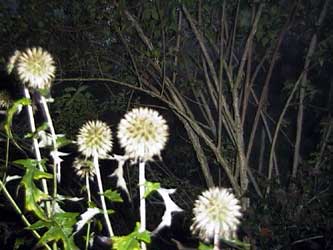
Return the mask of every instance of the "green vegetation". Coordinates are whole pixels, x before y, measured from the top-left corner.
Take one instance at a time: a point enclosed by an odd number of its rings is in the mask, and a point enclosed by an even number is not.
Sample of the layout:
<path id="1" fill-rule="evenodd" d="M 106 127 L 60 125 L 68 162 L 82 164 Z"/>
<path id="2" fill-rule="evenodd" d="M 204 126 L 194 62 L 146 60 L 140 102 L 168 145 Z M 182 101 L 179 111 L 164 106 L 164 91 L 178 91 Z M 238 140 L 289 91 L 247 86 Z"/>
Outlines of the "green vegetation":
<path id="1" fill-rule="evenodd" d="M 154 237 L 149 234 L 161 221 L 163 209 L 156 200 L 161 200 L 157 191 L 163 187 L 178 190 L 171 198 L 184 210 L 182 228 L 185 238 L 189 236 L 193 204 L 199 194 L 213 185 L 230 188 L 240 201 L 244 211 L 238 234 L 239 241 L 221 243 L 221 249 L 248 248 L 249 244 L 254 249 L 298 249 L 305 245 L 309 249 L 329 249 L 332 241 L 332 167 L 333 123 L 332 32 L 333 12 L 332 1 L 326 0 L 291 1 L 277 0 L 263 1 L 192 0 L 112 1 L 100 0 L 8 1 L 0 2 L 0 91 L 8 90 L 14 100 L 5 105 L 5 99 L 0 100 L 0 214 L 9 214 L 8 218 L 0 217 L 0 249 L 29 249 L 36 245 L 49 249 L 88 249 L 90 239 L 107 234 L 100 198 L 105 196 L 109 215 L 115 235 L 113 248 L 118 249 L 136 249 L 154 246 Z M 140 161 L 135 164 L 125 156 L 116 134 L 118 124 L 127 112 L 137 107 L 148 107 L 156 110 L 164 117 L 169 127 L 169 140 L 159 159 L 144 161 L 146 170 L 145 193 L 139 194 L 138 182 Z M 113 149 L 109 158 L 96 158 L 97 162 L 90 162 L 93 168 L 98 162 L 102 175 L 104 192 L 97 191 L 97 183 L 75 175 L 72 163 L 79 154 L 75 142 L 81 126 L 90 120 L 102 120 L 108 124 L 113 133 Z M 16 51 L 40 46 L 52 55 L 56 71 L 47 75 L 54 80 L 48 90 L 34 89 L 24 81 L 20 72 L 7 74 L 9 59 Z M 138 223 L 140 197 L 147 200 L 147 231 L 142 231 Z M 84 227 L 77 233 L 74 226 L 85 212 Z M 171 233 L 167 248 L 176 247 L 171 238 L 181 241 Z M 212 249 L 201 242 L 200 249 Z M 30 126 L 33 118 L 36 123 L 34 129 Z M 44 139 L 45 147 L 41 147 L 42 134 Z"/>

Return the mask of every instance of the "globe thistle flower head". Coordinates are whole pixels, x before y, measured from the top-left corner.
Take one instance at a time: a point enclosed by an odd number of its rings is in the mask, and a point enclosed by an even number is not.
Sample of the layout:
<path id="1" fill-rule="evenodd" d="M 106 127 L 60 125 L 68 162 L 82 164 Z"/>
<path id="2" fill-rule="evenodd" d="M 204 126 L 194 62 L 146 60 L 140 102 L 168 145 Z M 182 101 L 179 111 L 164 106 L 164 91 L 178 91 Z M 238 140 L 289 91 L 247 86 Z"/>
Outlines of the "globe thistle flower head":
<path id="1" fill-rule="evenodd" d="M 168 138 L 168 127 L 164 119 L 158 112 L 151 109 L 145 108 L 136 108 L 131 111 L 127 113 L 123 119 L 119 123 L 117 136 L 120 142 L 120 144 L 125 150 L 125 154 L 129 157 L 135 160 L 139 159 L 144 161 L 151 160 L 154 155 L 160 156 L 160 151 L 164 148 Z"/>
<path id="2" fill-rule="evenodd" d="M 89 121 L 83 125 L 79 131 L 77 138 L 77 143 L 79 147 L 78 151 L 79 150 L 84 156 L 89 157 L 94 155 L 94 153 L 97 153 L 99 158 L 105 158 L 108 152 L 112 150 L 112 135 L 111 130 L 105 122 L 99 121 Z"/>
<path id="3" fill-rule="evenodd" d="M 238 200 L 233 194 L 228 191 L 228 189 L 222 188 L 214 187 L 202 193 L 195 202 L 193 212 L 194 214 L 193 223 L 191 227 L 192 233 L 198 234 L 201 239 L 207 241 L 212 238 L 217 234 L 221 238 L 228 240 L 235 238 L 237 229 L 240 222 L 239 219 L 241 216 L 241 207 Z"/>
<path id="4" fill-rule="evenodd" d="M 8 109 L 12 103 L 12 99 L 10 95 L 7 91 L 3 90 L 4 91 L 0 91 L 0 108 Z"/>
<path id="5" fill-rule="evenodd" d="M 51 55 L 46 51 L 39 47 L 38 48 L 34 48 L 28 49 L 18 55 L 17 59 L 17 72 L 19 77 L 21 81 L 31 88 L 36 89 L 42 89 L 49 88 L 52 80 L 55 75 L 55 64 L 53 59 Z"/>
<path id="6" fill-rule="evenodd" d="M 12 73 L 15 67 L 19 57 L 21 54 L 22 53 L 18 50 L 17 49 L 14 53 L 9 59 L 7 66 L 7 73 L 10 74 Z"/>
<path id="7" fill-rule="evenodd" d="M 93 177 L 94 179 L 95 173 L 93 162 L 92 162 L 88 160 L 82 159 L 78 157 L 76 157 L 73 163 L 74 170 L 77 175 L 82 179 L 86 177 L 87 175 L 92 181 Z"/>

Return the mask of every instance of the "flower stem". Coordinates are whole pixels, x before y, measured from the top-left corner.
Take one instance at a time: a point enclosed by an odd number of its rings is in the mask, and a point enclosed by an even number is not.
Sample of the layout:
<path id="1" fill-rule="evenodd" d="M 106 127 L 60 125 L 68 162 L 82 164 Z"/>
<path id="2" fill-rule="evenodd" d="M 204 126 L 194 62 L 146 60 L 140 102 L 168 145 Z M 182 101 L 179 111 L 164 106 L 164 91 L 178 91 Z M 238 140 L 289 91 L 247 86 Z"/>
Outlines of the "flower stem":
<path id="1" fill-rule="evenodd" d="M 0 192 L 2 191 L 15 210 L 18 215 L 19 215 L 26 226 L 31 226 L 30 222 L 27 219 L 18 206 L 15 201 L 12 197 L 10 193 L 8 191 L 3 182 L 0 179 Z M 33 235 L 37 238 L 35 239 L 40 239 L 41 237 L 36 230 L 31 230 Z M 51 248 L 46 244 L 43 245 L 49 250 L 51 250 Z"/>
<path id="2" fill-rule="evenodd" d="M 40 163 L 42 159 L 38 143 L 37 139 L 33 137 L 32 139 L 33 143 L 33 148 L 34 146 L 36 161 L 37 159 L 39 169 L 44 172 L 44 170 L 41 164 Z M 36 132 L 36 127 L 34 119 L 33 110 L 31 105 L 28 105 L 27 108 L 30 126 L 31 132 L 34 133 Z M 46 180 L 44 179 L 42 179 L 42 185 L 44 193 L 49 194 Z M 24 87 L 24 95 L 26 98 L 31 100 L 31 97 L 29 91 L 27 87 Z M 50 216 L 51 209 L 50 204 L 49 202 L 46 202 L 46 207 L 47 215 Z"/>
<path id="3" fill-rule="evenodd" d="M 146 230 L 146 202 L 144 197 L 145 189 L 145 161 L 140 161 L 139 166 L 139 184 L 140 202 L 140 232 L 142 232 Z M 143 242 L 141 242 L 141 248 L 142 250 L 146 250 L 146 244 Z"/>
<path id="4" fill-rule="evenodd" d="M 57 163 L 55 158 L 58 151 L 56 139 L 57 139 L 51 116 L 49 110 L 47 102 L 44 96 L 42 94 L 41 97 L 40 101 L 44 110 L 46 117 L 46 118 L 48 125 L 49 130 L 50 130 L 53 147 L 54 154 L 53 155 L 53 176 L 54 174 L 53 183 L 53 194 L 52 209 L 52 213 L 54 213 L 56 203 L 57 189 L 57 179 L 60 183 L 60 162 Z"/>
<path id="5" fill-rule="evenodd" d="M 104 216 L 107 225 L 108 233 L 109 231 L 109 236 L 114 236 L 114 235 L 111 224 L 108 214 L 105 200 L 103 188 L 100 171 L 99 166 L 98 157 L 98 153 L 95 151 L 93 154 L 93 161 L 96 174 L 97 181 L 100 194 L 100 198 Z"/>
<path id="6" fill-rule="evenodd" d="M 215 230 L 214 235 L 214 250 L 220 250 L 219 244 L 220 238 L 219 234 L 219 230 Z"/>
<path id="7" fill-rule="evenodd" d="M 86 174 L 85 177 L 87 193 L 88 207 L 90 206 L 91 200 L 90 184 L 89 179 L 89 174 Z M 89 221 L 87 226 L 86 239 L 85 250 L 88 250 L 89 247 L 90 237 L 91 222 Z"/>

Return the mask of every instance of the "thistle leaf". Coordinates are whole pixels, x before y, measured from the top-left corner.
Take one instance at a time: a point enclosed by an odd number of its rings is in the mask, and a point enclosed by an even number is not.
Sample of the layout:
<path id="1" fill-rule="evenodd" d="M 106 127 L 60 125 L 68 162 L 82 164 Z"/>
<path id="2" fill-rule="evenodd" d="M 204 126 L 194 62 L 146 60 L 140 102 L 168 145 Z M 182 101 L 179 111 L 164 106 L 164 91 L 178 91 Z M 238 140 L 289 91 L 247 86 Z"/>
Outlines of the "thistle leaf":
<path id="1" fill-rule="evenodd" d="M 146 181 L 144 185 L 145 185 L 144 199 L 145 198 L 147 198 L 152 192 L 157 191 L 160 187 L 160 183 L 156 182 L 152 182 Z"/>
<path id="2" fill-rule="evenodd" d="M 150 243 L 150 232 L 148 231 L 139 232 L 140 224 L 141 223 L 137 223 L 135 228 L 133 232 L 128 235 L 124 236 L 116 236 L 112 237 L 113 246 L 112 250 L 140 250 L 140 242 Z"/>
<path id="3" fill-rule="evenodd" d="M 113 202 L 123 202 L 123 200 L 120 194 L 115 190 L 108 189 L 108 191 L 107 189 L 104 193 L 104 196 L 108 199 Z"/>
<path id="4" fill-rule="evenodd" d="M 51 179 L 54 177 L 50 174 L 37 169 L 38 161 L 31 159 L 26 159 L 24 160 L 18 160 L 13 163 L 21 165 L 26 168 L 25 173 L 21 181 L 21 185 L 25 188 L 25 207 L 27 211 L 31 211 L 35 213 L 39 219 L 47 221 L 50 220 L 46 216 L 44 212 L 39 203 L 50 198 L 48 195 L 38 188 L 34 182 L 34 180 L 45 179 Z"/>
<path id="5" fill-rule="evenodd" d="M 56 242 L 61 241 L 63 244 L 65 250 L 75 250 L 79 248 L 75 245 L 72 233 L 73 229 L 73 225 L 75 224 L 78 213 L 63 212 L 65 213 L 59 213 L 55 214 L 52 221 L 43 221 L 39 220 L 28 228 L 31 229 L 35 229 L 46 228 L 48 229 L 40 239 L 37 246 L 45 245 L 49 242 L 55 241 Z"/>

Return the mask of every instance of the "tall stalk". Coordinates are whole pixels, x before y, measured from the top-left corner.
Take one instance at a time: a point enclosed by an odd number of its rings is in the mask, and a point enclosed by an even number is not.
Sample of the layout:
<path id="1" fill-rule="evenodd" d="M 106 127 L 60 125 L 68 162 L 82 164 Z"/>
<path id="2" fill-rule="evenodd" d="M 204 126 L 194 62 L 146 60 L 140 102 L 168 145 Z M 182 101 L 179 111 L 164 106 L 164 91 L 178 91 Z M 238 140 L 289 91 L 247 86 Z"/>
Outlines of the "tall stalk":
<path id="1" fill-rule="evenodd" d="M 89 183 L 89 174 L 87 174 L 86 173 L 85 178 L 87 193 L 88 207 L 90 206 L 91 200 L 90 181 Z M 87 226 L 86 239 L 85 250 L 88 250 L 89 247 L 90 237 L 91 222 L 89 221 Z"/>
<path id="2" fill-rule="evenodd" d="M 54 178 L 53 179 L 53 194 L 52 209 L 52 213 L 54 212 L 56 203 L 57 189 L 57 181 L 61 182 L 60 181 L 60 162 L 57 162 L 58 153 L 58 149 L 56 139 L 57 139 L 51 116 L 49 110 L 47 102 L 44 96 L 42 94 L 41 97 L 40 101 L 41 103 L 46 116 L 46 118 L 48 125 L 49 130 L 51 134 L 51 137 L 53 149 L 53 155 L 52 153 L 53 161 L 53 174 Z"/>
<path id="3" fill-rule="evenodd" d="M 44 170 L 41 164 L 42 159 L 39 146 L 37 139 L 33 137 L 32 139 L 34 151 L 35 151 L 35 156 L 38 164 L 39 170 L 44 172 Z M 31 132 L 34 134 L 36 131 L 36 127 L 33 112 L 32 106 L 29 104 L 30 105 L 27 105 L 28 116 Z M 42 179 L 42 185 L 44 193 L 49 194 L 46 180 L 44 179 Z M 24 95 L 27 99 L 31 100 L 31 97 L 29 91 L 27 87 L 24 87 Z M 51 214 L 51 210 L 50 203 L 48 202 L 46 202 L 46 211 L 48 216 L 52 215 Z"/>
<path id="4" fill-rule="evenodd" d="M 146 201 L 144 197 L 145 189 L 145 161 L 140 161 L 139 166 L 139 185 L 140 203 L 140 231 L 142 232 L 146 230 Z M 144 250 L 146 249 L 146 244 L 143 242 L 141 242 L 141 249 Z"/>
<path id="5" fill-rule="evenodd" d="M 93 162 L 97 180 L 100 198 L 103 211 L 103 213 L 107 227 L 108 232 L 110 237 L 114 236 L 114 235 L 111 224 L 108 214 L 105 200 L 103 186 L 100 171 L 99 166 L 99 162 L 98 158 L 99 158 L 97 151 L 93 152 Z"/>

